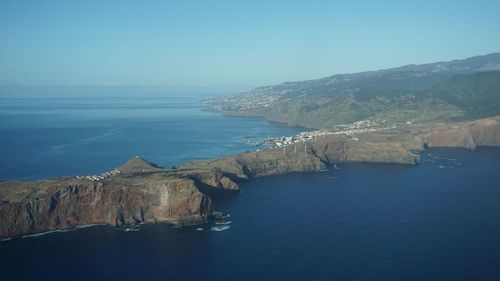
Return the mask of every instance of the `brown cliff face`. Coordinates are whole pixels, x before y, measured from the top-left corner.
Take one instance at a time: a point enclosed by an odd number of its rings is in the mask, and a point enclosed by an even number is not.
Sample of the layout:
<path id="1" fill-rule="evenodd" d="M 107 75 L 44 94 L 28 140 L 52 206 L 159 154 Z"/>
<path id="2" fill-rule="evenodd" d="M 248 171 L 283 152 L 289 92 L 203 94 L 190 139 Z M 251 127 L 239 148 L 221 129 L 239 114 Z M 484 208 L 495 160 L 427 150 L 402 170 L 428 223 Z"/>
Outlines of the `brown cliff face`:
<path id="1" fill-rule="evenodd" d="M 473 150 L 478 146 L 496 146 L 500 145 L 500 117 L 492 117 L 490 118 L 482 119 L 470 122 L 464 122 L 448 125 L 441 125 L 431 129 L 425 134 L 423 139 L 428 147 L 461 147 Z"/>
<path id="2" fill-rule="evenodd" d="M 336 162 L 341 162 L 345 161 L 356 162 L 381 163 L 406 164 L 412 165 L 417 164 L 420 160 L 419 155 L 412 152 L 404 146 L 403 142 L 399 142 L 387 140 L 383 142 L 364 141 L 366 142 L 354 141 L 346 142 L 343 148 L 343 153 L 341 158 Z M 335 155 L 335 151 L 328 150 L 327 153 Z"/>
<path id="3" fill-rule="evenodd" d="M 457 126 L 455 127 L 450 127 L 438 128 L 430 131 L 427 135 L 425 141 L 428 147 L 460 147 L 470 149 L 472 150 L 475 149 L 476 145 L 473 138 L 471 133 L 468 127 Z"/>
<path id="4" fill-rule="evenodd" d="M 116 225 L 133 224 L 143 222 L 158 222 L 162 221 L 183 224 L 203 223 L 212 211 L 212 202 L 210 198 L 198 190 L 193 180 L 167 177 L 156 175 L 143 181 L 135 179 L 131 182 L 125 178 L 118 178 L 96 182 L 88 180 L 66 179 L 59 179 L 20 183 L 1 183 L 0 188 L 0 197 L 2 201 L 0 205 L 0 237 L 8 237 L 42 232 L 55 229 L 86 224 L 107 224 Z"/>
<path id="5" fill-rule="evenodd" d="M 479 146 L 496 146 L 500 145 L 500 117 L 495 117 L 493 118 L 489 118 L 475 121 L 470 123 L 470 127 L 469 130 L 476 145 Z"/>
<path id="6" fill-rule="evenodd" d="M 275 149 L 258 152 L 252 152 L 240 154 L 230 157 L 214 160 L 198 161 L 180 166 L 184 169 L 208 169 L 208 167 L 215 167 L 228 177 L 234 180 L 247 180 L 251 178 L 256 177 L 298 172 L 319 171 L 324 170 L 331 164 L 342 162 L 361 162 L 382 163 L 415 164 L 419 162 L 419 156 L 406 148 L 402 142 L 383 140 L 385 141 L 363 142 L 358 142 L 343 136 L 332 135 L 313 141 L 309 141 L 304 143 L 291 145 L 284 148 Z"/>

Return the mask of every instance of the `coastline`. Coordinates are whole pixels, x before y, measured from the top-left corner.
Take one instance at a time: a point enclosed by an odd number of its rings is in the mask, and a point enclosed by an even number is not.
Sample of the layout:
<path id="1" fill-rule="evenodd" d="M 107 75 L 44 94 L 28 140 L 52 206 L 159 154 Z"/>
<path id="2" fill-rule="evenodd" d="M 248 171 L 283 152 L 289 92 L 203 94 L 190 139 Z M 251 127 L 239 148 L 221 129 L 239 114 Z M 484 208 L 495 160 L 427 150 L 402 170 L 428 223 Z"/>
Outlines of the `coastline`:
<path id="1" fill-rule="evenodd" d="M 120 226 L 144 223 L 165 222 L 181 226 L 205 223 L 215 214 L 212 197 L 221 192 L 238 191 L 238 182 L 251 180 L 252 178 L 297 172 L 323 171 L 330 165 L 346 162 L 359 162 L 415 165 L 420 162 L 419 153 L 429 147 L 461 147 L 473 150 L 478 146 L 500 146 L 500 116 L 467 122 L 442 124 L 434 124 L 430 126 L 409 126 L 403 129 L 388 130 L 380 133 L 366 133 L 358 135 L 357 140 L 341 135 L 331 135 L 282 148 L 242 153 L 219 159 L 197 161 L 180 165 L 172 169 L 165 169 L 137 157 L 115 169 L 122 171 L 103 179 L 93 180 L 82 178 L 67 177 L 25 182 L 13 181 L 0 183 L 0 238 L 4 239 L 58 230 L 79 225 L 100 224 Z"/>

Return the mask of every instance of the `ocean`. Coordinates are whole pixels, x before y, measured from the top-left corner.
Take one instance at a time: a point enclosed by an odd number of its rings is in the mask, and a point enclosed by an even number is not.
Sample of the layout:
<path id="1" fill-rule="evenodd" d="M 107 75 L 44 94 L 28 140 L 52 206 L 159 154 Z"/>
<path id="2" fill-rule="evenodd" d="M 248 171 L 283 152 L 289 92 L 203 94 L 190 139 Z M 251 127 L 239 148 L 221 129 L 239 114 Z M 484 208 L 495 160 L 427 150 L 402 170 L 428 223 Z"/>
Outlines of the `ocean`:
<path id="1" fill-rule="evenodd" d="M 142 224 L 137 232 L 109 226 L 97 226 L 0 242 L 0 280 L 364 280 L 500 280 L 500 185 L 498 179 L 500 168 L 500 148 L 480 148 L 475 151 L 460 149 L 432 149 L 422 153 L 423 162 L 416 166 L 351 163 L 323 172 L 293 174 L 260 178 L 241 184 L 241 192 L 214 198 L 216 209 L 229 214 L 230 228 L 220 232 L 210 231 L 211 225 L 175 229 L 165 224 Z M 68 98 L 35 102 L 30 99 L 3 98 L 0 111 L 2 143 L 1 178 L 29 179 L 64 174 L 82 174 L 111 169 L 136 154 L 165 166 L 195 159 L 219 157 L 255 148 L 241 144 L 239 137 L 246 135 L 261 137 L 292 134 L 300 130 L 258 119 L 230 118 L 202 111 L 198 101 L 203 95 L 192 92 L 192 95 L 157 94 L 149 99 L 137 98 L 98 97 L 93 100 Z M 75 167 L 65 167 L 73 162 Z"/>
<path id="2" fill-rule="evenodd" d="M 61 176 L 89 175 L 111 170 L 137 155 L 164 167 L 168 167 L 194 160 L 217 158 L 256 149 L 243 143 L 240 138 L 248 135 L 253 141 L 273 136 L 291 135 L 300 132 L 300 128 L 291 128 L 281 124 L 268 122 L 259 118 L 231 118 L 201 110 L 207 107 L 200 103 L 202 99 L 222 93 L 216 90 L 204 89 L 173 89 L 157 87 L 35 87 L 7 88 L 0 88 L 0 164 L 0 180 L 33 179 Z"/>

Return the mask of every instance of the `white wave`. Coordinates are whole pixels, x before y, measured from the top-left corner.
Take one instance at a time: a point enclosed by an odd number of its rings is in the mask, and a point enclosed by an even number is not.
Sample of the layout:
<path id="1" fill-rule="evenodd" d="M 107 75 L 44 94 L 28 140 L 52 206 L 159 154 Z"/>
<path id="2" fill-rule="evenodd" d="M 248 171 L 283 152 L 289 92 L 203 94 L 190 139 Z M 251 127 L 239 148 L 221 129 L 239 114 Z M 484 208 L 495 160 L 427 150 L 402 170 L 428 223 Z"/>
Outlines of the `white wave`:
<path id="1" fill-rule="evenodd" d="M 135 227 L 130 228 L 126 227 L 128 228 L 124 228 L 123 231 L 128 232 L 136 232 L 140 230 L 140 228 L 133 228 Z"/>
<path id="2" fill-rule="evenodd" d="M 70 228 L 58 229 L 44 232 L 40 233 L 33 234 L 27 235 L 22 236 L 21 238 L 25 238 L 42 236 L 47 234 L 59 232 L 68 232 L 84 228 L 96 226 L 105 225 L 107 224 L 84 224 L 82 225 L 77 225 Z"/>
<path id="3" fill-rule="evenodd" d="M 437 168 L 442 169 L 451 169 L 455 167 L 453 166 L 443 165 L 440 165 L 436 166 Z"/>
<path id="4" fill-rule="evenodd" d="M 53 230 L 45 232 L 35 234 L 25 235 L 21 237 L 24 238 L 37 237 L 45 235 L 52 233 L 59 232 L 64 232 L 63 230 L 59 229 L 57 230 Z"/>
<path id="5" fill-rule="evenodd" d="M 226 225 L 222 226 L 215 226 L 211 227 L 211 231 L 216 231 L 218 232 L 226 230 L 230 228 L 232 226 Z"/>
<path id="6" fill-rule="evenodd" d="M 75 229 L 71 229 L 69 230 L 74 230 L 78 229 L 91 227 L 96 226 L 102 226 L 107 224 L 84 224 L 82 225 L 78 225 L 73 228 Z"/>

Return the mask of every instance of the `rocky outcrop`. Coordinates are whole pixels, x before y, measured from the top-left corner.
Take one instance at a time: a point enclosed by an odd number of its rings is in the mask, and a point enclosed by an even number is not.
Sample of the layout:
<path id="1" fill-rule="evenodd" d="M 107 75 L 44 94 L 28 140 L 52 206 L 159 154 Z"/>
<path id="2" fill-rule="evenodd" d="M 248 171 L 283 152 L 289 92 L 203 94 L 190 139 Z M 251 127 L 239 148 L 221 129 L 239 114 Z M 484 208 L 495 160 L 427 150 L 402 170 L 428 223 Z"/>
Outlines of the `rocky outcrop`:
<path id="1" fill-rule="evenodd" d="M 446 127 L 434 129 L 429 132 L 425 138 L 425 142 L 428 147 L 460 147 L 470 149 L 472 150 L 475 149 L 476 145 L 473 138 L 471 133 L 468 127 L 456 126 Z"/>
<path id="2" fill-rule="evenodd" d="M 318 171 L 326 169 L 329 164 L 346 161 L 356 161 L 415 164 L 419 157 L 397 143 L 385 143 L 355 142 L 345 137 L 333 136 L 323 140 L 290 146 L 286 148 L 240 154 L 230 157 L 215 160 L 199 161 L 183 165 L 175 169 L 163 169 L 143 159 L 134 158 L 116 169 L 121 172 L 97 181 L 86 178 L 62 178 L 28 182 L 5 182 L 0 184 L 0 237 L 8 237 L 42 232 L 84 224 L 100 224 L 125 225 L 146 222 L 167 222 L 181 224 L 193 224 L 205 222 L 213 210 L 211 197 L 221 191 L 238 190 L 238 186 L 235 182 L 257 177 L 296 172 Z"/>
<path id="3" fill-rule="evenodd" d="M 100 181 L 95 181 L 66 178 L 22 183 L 18 182 L 9 182 L 0 184 L 0 237 L 8 237 L 43 232 L 55 229 L 87 224 L 108 224 L 115 225 L 134 224 L 144 222 L 167 222 L 179 224 L 193 224 L 205 222 L 213 210 L 211 198 L 199 190 L 192 179 L 172 177 L 161 173 L 157 174 L 120 176 Z"/>
<path id="4" fill-rule="evenodd" d="M 453 124 L 441 124 L 432 128 L 424 134 L 423 140 L 427 147 L 460 147 L 473 150 L 478 146 L 496 146 L 500 145 L 500 117 L 493 117 L 469 122 L 464 122 Z"/>
<path id="5" fill-rule="evenodd" d="M 198 161 L 180 166 L 184 169 L 208 169 L 212 167 L 216 167 L 225 175 L 235 181 L 242 180 L 247 180 L 254 177 L 257 177 L 298 172 L 318 171 L 325 170 L 330 165 L 342 162 L 357 162 L 388 163 L 407 164 L 412 165 L 419 162 L 419 155 L 406 148 L 402 142 L 389 141 L 359 142 L 343 136 L 333 135 L 321 139 L 293 145 L 282 148 L 256 152 L 252 152 L 240 154 L 230 157 L 214 160 Z"/>
<path id="6" fill-rule="evenodd" d="M 125 173 L 147 172 L 159 171 L 164 169 L 164 168 L 157 165 L 138 156 L 135 156 L 135 157 L 129 160 L 123 164 L 116 168 L 116 170 Z"/>
<path id="7" fill-rule="evenodd" d="M 174 169 L 164 169 L 146 160 L 136 157 L 117 168 L 115 173 L 110 173 L 103 177 L 63 178 L 26 182 L 0 182 L 0 238 L 10 237 L 37 233 L 84 224 L 100 224 L 125 225 L 146 222 L 167 222 L 181 225 L 203 223 L 213 214 L 212 197 L 222 191 L 233 191 L 238 190 L 237 182 L 257 177 L 297 172 L 320 171 L 335 163 L 348 162 L 392 163 L 414 165 L 420 161 L 418 152 L 426 147 L 463 147 L 471 149 L 485 145 L 500 146 L 500 116 L 476 121 L 451 124 L 436 124 L 429 126 L 411 127 L 361 135 L 356 139 L 338 135 L 331 135 L 284 148 L 238 154 L 233 156 L 214 160 L 198 161 L 182 165 Z"/>
<path id="8" fill-rule="evenodd" d="M 477 146 L 496 146 L 500 145 L 500 117 L 492 117 L 494 118 L 489 118 L 475 121 L 470 123 L 469 128 L 472 138 Z"/>

